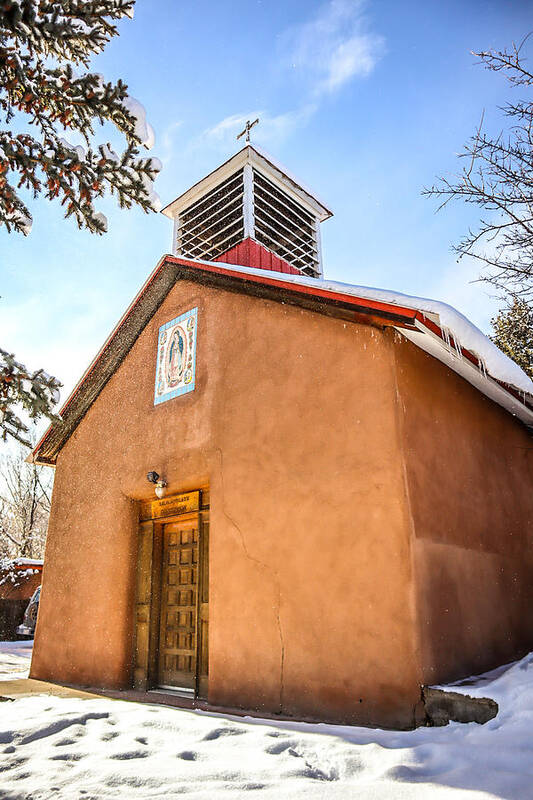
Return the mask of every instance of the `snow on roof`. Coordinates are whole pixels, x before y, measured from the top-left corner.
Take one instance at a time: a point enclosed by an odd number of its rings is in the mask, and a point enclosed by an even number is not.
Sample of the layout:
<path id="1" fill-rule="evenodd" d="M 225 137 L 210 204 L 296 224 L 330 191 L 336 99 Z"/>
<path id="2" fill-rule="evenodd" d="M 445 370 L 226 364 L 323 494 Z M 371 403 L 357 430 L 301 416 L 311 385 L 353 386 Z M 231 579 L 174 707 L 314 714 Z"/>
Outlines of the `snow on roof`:
<path id="1" fill-rule="evenodd" d="M 353 298 L 353 305 L 380 303 L 391 312 L 391 308 L 398 307 L 398 318 L 409 311 L 413 312 L 412 325 L 394 325 L 399 332 L 417 346 L 449 367 L 490 399 L 497 403 L 533 430 L 533 383 L 520 367 L 499 350 L 496 345 L 463 315 L 446 303 L 393 291 L 230 264 L 165 255 L 161 259 L 71 393 L 60 412 L 64 423 L 61 428 L 51 424 L 28 458 L 29 463 L 54 464 L 58 453 L 118 365 L 145 325 L 146 315 L 143 304 L 150 293 L 149 303 L 155 303 L 154 310 L 174 284 L 163 276 L 166 266 L 178 265 L 224 274 L 232 273 L 245 284 L 247 275 L 257 283 L 274 285 L 278 288 L 292 287 L 295 295 L 305 293 L 326 299 L 330 291 L 332 301 L 336 302 L 343 296 Z M 118 336 L 126 322 L 130 322 L 129 337 Z M 108 359 L 101 360 L 105 352 Z"/>
<path id="2" fill-rule="evenodd" d="M 224 263 L 224 268 L 261 277 L 276 275 L 276 279 L 287 283 L 307 286 L 366 299 L 375 300 L 416 310 L 437 317 L 437 322 L 444 332 L 452 335 L 457 344 L 468 350 L 479 359 L 485 370 L 494 378 L 513 387 L 519 391 L 533 396 L 533 382 L 520 367 L 500 350 L 495 344 L 461 313 L 446 303 L 426 298 L 404 294 L 400 292 L 296 275 L 269 272 L 265 274 L 265 270 L 232 265 Z"/>
<path id="3" fill-rule="evenodd" d="M 30 574 L 36 571 L 40 571 L 43 566 L 43 559 L 15 558 L 13 559 L 5 558 L 0 560 L 0 570 L 4 572 L 14 570 L 18 572 L 25 570 Z"/>

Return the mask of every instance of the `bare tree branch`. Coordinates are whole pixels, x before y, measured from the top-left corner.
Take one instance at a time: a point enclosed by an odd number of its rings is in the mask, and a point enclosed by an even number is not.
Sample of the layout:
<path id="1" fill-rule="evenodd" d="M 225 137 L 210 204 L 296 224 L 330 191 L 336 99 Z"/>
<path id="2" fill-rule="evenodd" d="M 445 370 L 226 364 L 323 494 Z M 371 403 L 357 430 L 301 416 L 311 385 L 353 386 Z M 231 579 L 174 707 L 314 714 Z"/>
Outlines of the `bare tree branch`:
<path id="1" fill-rule="evenodd" d="M 533 100 L 510 101 L 502 110 L 511 123 L 506 136 L 502 131 L 493 137 L 483 130 L 486 115 L 483 111 L 480 123 L 459 157 L 469 161 L 460 173 L 450 178 L 441 175 L 437 184 L 423 190 L 423 194 L 441 199 L 438 212 L 451 201 L 459 199 L 492 213 L 480 221 L 478 229 L 469 231 L 453 249 L 459 257 L 469 256 L 481 262 L 484 268 L 480 278 L 501 290 L 528 301 L 533 300 Z M 495 72 L 504 72 L 512 88 L 521 87 L 533 87 L 533 73 L 526 68 L 523 49 L 531 34 L 528 34 L 517 47 L 514 43 L 509 50 L 474 52 L 485 68 Z"/>
<path id="2" fill-rule="evenodd" d="M 17 557 L 36 558 L 43 558 L 50 506 L 51 481 L 48 470 L 25 462 L 27 451 L 21 446 L 17 452 L 4 456 L 0 462 L 0 558 L 13 558 Z"/>

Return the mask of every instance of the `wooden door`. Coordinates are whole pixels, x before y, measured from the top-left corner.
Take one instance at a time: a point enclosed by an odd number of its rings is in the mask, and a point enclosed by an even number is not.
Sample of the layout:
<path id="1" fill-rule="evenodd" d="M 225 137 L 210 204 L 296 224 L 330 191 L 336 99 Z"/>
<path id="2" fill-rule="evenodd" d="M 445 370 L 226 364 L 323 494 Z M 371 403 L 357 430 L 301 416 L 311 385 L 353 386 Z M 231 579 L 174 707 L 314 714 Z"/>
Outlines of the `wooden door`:
<path id="1" fill-rule="evenodd" d="M 188 515 L 181 520 L 165 524 L 163 528 L 159 649 L 158 660 L 158 686 L 184 689 L 196 695 L 206 696 L 207 673 L 208 569 L 207 526 L 199 514 Z"/>
<path id="2" fill-rule="evenodd" d="M 192 519 L 166 524 L 163 531 L 163 547 L 159 655 L 159 685 L 189 689 L 194 692 L 196 688 L 197 639 L 198 569 L 198 536 L 199 532 L 198 515 Z"/>

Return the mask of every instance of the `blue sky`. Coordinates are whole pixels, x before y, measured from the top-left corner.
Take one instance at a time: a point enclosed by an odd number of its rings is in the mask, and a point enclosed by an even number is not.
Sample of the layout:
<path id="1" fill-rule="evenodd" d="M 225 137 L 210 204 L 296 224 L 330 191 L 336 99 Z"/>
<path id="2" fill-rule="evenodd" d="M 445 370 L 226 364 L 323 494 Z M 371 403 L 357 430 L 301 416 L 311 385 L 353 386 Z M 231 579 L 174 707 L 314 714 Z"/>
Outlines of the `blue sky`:
<path id="1" fill-rule="evenodd" d="M 450 248 L 478 217 L 476 210 L 457 204 L 435 215 L 436 202 L 420 196 L 422 186 L 432 184 L 435 175 L 458 170 L 457 154 L 477 124 L 484 108 L 487 128 L 498 131 L 501 121 L 497 108 L 511 95 L 505 79 L 478 66 L 471 50 L 507 47 L 531 31 L 533 3 L 516 0 L 455 1 L 337 0 L 326 2 L 291 0 L 188 0 L 137 0 L 134 20 L 120 23 L 121 34 L 92 65 L 108 79 L 122 77 L 145 107 L 157 137 L 152 153 L 163 161 L 163 170 L 155 185 L 164 205 L 241 147 L 235 140 L 242 119 L 258 114 L 262 119 L 253 138 L 328 203 L 336 215 L 322 226 L 324 269 L 327 278 L 433 297 L 451 303 L 486 331 L 497 303 L 483 284 L 473 283 L 479 267 L 463 260 L 458 265 Z M 171 222 L 161 215 L 119 210 L 111 198 L 100 205 L 109 220 L 109 232 L 101 238 L 78 230 L 73 220 L 63 220 L 60 205 L 32 200 L 33 230 L 27 238 L 0 229 L 1 297 L 0 301 L 1 343 L 31 367 L 42 366 L 64 381 L 63 401 L 162 254 L 170 250 Z M 99 131 L 99 142 L 109 141 L 117 147 L 120 141 L 110 128 Z"/>

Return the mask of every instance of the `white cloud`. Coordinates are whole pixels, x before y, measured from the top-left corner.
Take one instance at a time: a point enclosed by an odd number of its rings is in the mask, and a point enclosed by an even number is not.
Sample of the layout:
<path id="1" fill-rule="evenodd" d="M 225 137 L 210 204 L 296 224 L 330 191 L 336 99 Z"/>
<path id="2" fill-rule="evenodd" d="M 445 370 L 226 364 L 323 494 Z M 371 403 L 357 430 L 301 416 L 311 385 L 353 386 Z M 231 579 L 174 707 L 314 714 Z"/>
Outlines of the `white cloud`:
<path id="1" fill-rule="evenodd" d="M 175 134 L 182 125 L 182 121 L 177 121 L 168 125 L 163 131 L 160 138 L 161 144 L 160 150 L 161 148 L 160 158 L 166 168 L 174 158 L 175 154 Z"/>
<path id="2" fill-rule="evenodd" d="M 252 121 L 259 117 L 260 123 L 251 130 L 252 140 L 272 146 L 278 146 L 291 134 L 297 129 L 305 124 L 317 108 L 313 103 L 301 109 L 273 116 L 262 110 L 251 110 L 245 113 L 234 114 L 225 118 L 212 127 L 204 131 L 201 137 L 202 146 L 209 145 L 222 150 L 234 149 L 240 143 L 244 144 L 244 137 L 237 142 L 236 137 L 244 128 L 247 120 Z"/>
<path id="3" fill-rule="evenodd" d="M 384 52 L 384 38 L 367 30 L 368 24 L 363 12 L 365 4 L 364 0 L 331 0 L 322 6 L 312 20 L 290 30 L 283 38 L 283 48 L 290 53 L 289 58 L 293 68 L 305 74 L 306 78 L 312 81 L 315 96 L 335 92 L 355 77 L 364 77 L 371 73 Z"/>
<path id="4" fill-rule="evenodd" d="M 313 18 L 283 33 L 280 38 L 282 53 L 290 53 L 285 64 L 302 74 L 307 85 L 303 94 L 302 106 L 294 110 L 275 115 L 267 111 L 256 109 L 228 116 L 203 132 L 193 144 L 192 149 L 211 147 L 219 152 L 234 151 L 244 139 L 236 141 L 236 137 L 243 129 L 247 121 L 259 117 L 261 123 L 252 130 L 252 140 L 269 148 L 277 148 L 291 135 L 304 126 L 318 110 L 321 102 L 325 96 L 339 90 L 352 79 L 369 75 L 384 52 L 384 38 L 367 31 L 367 21 L 363 13 L 366 0 L 328 0 Z"/>

